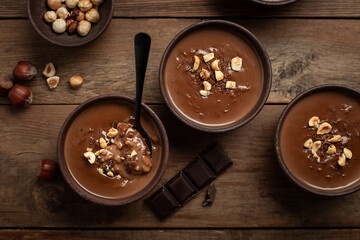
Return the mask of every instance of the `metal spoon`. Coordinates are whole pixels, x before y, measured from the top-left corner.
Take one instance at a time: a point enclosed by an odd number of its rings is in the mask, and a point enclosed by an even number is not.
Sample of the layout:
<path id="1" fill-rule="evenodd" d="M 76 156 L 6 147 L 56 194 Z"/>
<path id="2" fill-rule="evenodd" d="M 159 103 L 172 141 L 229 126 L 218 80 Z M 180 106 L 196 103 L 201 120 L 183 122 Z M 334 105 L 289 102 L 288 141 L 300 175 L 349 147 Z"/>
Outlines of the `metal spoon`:
<path id="1" fill-rule="evenodd" d="M 149 35 L 145 33 L 139 33 L 134 37 L 135 54 L 136 76 L 136 88 L 135 111 L 135 122 L 133 128 L 137 130 L 141 135 L 144 139 L 146 143 L 151 155 L 152 153 L 152 146 L 150 138 L 147 132 L 145 131 L 140 122 L 141 105 L 143 88 L 145 77 L 145 75 L 148 59 L 150 49 L 151 39 Z"/>

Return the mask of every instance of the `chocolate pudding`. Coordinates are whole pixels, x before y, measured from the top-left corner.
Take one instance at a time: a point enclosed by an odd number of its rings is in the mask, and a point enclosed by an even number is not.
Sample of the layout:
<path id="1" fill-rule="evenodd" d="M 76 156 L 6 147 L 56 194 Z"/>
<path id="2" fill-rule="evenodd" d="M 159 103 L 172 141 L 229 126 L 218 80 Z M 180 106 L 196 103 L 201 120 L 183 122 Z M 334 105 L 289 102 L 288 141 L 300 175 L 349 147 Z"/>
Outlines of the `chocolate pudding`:
<path id="1" fill-rule="evenodd" d="M 254 49 L 245 38 L 230 28 L 223 28 L 210 26 L 206 26 L 191 32 L 180 39 L 172 49 L 165 63 L 164 72 L 164 78 L 165 92 L 174 108 L 192 122 L 198 125 L 210 127 L 216 127 L 229 125 L 238 121 L 245 117 L 252 111 L 259 100 L 263 89 L 264 76 L 262 62 Z"/>
<path id="2" fill-rule="evenodd" d="M 351 187 L 359 183 L 360 175 L 360 165 L 359 161 L 360 153 L 360 101 L 358 96 L 346 93 L 338 89 L 324 90 L 312 93 L 293 105 L 286 116 L 281 127 L 279 143 L 281 155 L 284 163 L 289 172 L 300 182 L 316 189 L 328 191 L 340 190 Z"/>
<path id="3" fill-rule="evenodd" d="M 141 119 L 142 125 L 149 135 L 152 141 L 152 155 L 150 152 L 143 138 L 132 126 L 134 122 L 134 105 L 124 101 L 102 101 L 94 104 L 87 108 L 79 114 L 71 124 L 67 132 L 64 145 L 64 156 L 69 170 L 73 177 L 82 188 L 96 196 L 104 198 L 124 198 L 132 195 L 145 188 L 154 177 L 157 172 L 162 156 L 160 134 L 156 127 L 155 122 L 144 112 Z"/>

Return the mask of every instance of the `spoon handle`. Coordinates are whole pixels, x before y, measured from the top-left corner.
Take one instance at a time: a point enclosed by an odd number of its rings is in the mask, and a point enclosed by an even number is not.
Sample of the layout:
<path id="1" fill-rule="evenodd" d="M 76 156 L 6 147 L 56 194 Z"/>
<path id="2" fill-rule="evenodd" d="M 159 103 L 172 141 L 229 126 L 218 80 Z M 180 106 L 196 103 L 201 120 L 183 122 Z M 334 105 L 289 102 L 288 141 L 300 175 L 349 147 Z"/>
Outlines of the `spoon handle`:
<path id="1" fill-rule="evenodd" d="M 139 124 L 140 122 L 140 115 L 143 88 L 145 77 L 145 75 L 148 59 L 150 49 L 151 39 L 149 35 L 141 32 L 136 35 L 134 39 L 135 53 L 136 78 L 136 97 L 135 120 L 135 124 Z"/>

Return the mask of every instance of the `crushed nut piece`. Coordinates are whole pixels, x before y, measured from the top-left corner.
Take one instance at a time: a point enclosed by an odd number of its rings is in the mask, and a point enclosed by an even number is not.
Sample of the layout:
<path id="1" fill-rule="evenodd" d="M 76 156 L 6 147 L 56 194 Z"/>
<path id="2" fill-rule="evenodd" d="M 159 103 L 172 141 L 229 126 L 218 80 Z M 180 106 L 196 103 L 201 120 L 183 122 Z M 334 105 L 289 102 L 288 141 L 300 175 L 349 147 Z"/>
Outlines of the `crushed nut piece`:
<path id="1" fill-rule="evenodd" d="M 342 153 L 338 160 L 338 164 L 341 166 L 345 166 L 346 160 L 345 154 L 343 153 Z"/>
<path id="2" fill-rule="evenodd" d="M 110 128 L 107 134 L 107 136 L 113 138 L 111 137 L 115 137 L 118 133 L 118 130 L 114 128 Z"/>
<path id="3" fill-rule="evenodd" d="M 318 128 L 320 120 L 319 117 L 315 116 L 314 116 L 311 118 L 310 119 L 308 123 L 309 126 L 312 127 Z"/>
<path id="4" fill-rule="evenodd" d="M 319 149 L 321 146 L 321 141 L 315 141 L 312 146 L 312 150 L 311 150 L 313 155 L 316 155 L 316 153 Z"/>
<path id="5" fill-rule="evenodd" d="M 343 149 L 345 157 L 348 159 L 352 159 L 352 154 L 351 150 L 347 149 L 349 148 L 345 148 Z"/>
<path id="6" fill-rule="evenodd" d="M 99 149 L 98 151 L 95 152 L 95 156 L 98 157 L 100 154 L 101 153 Z"/>
<path id="7" fill-rule="evenodd" d="M 220 71 L 215 71 L 215 77 L 217 81 L 220 81 L 224 79 L 224 74 Z"/>
<path id="8" fill-rule="evenodd" d="M 210 76 L 210 72 L 208 70 L 204 69 L 202 69 L 200 73 L 200 78 L 204 80 L 207 80 Z"/>
<path id="9" fill-rule="evenodd" d="M 97 171 L 101 174 L 103 174 L 104 173 L 102 168 L 97 168 Z"/>
<path id="10" fill-rule="evenodd" d="M 203 81 L 204 89 L 204 90 L 209 91 L 211 90 L 211 85 L 208 81 Z"/>
<path id="11" fill-rule="evenodd" d="M 238 57 L 234 57 L 231 61 L 231 66 L 234 71 L 240 71 L 242 66 L 242 58 Z"/>
<path id="12" fill-rule="evenodd" d="M 214 53 L 211 53 L 204 55 L 203 58 L 205 62 L 207 62 L 211 61 L 214 57 Z"/>
<path id="13" fill-rule="evenodd" d="M 55 67 L 53 64 L 54 63 L 49 62 L 45 67 L 43 73 L 43 75 L 47 77 L 51 77 L 55 75 L 56 72 Z"/>
<path id="14" fill-rule="evenodd" d="M 306 140 L 304 144 L 304 147 L 309 149 L 312 148 L 313 144 L 313 140 L 311 138 L 307 140 Z"/>
<path id="15" fill-rule="evenodd" d="M 87 148 L 86 151 L 88 152 L 92 152 L 93 150 L 93 148 Z"/>
<path id="16" fill-rule="evenodd" d="M 194 72 L 199 68 L 200 62 L 200 58 L 199 57 L 195 55 L 194 58 L 194 65 L 192 71 L 193 72 Z"/>
<path id="17" fill-rule="evenodd" d="M 332 143 L 328 148 L 326 152 L 329 156 L 330 155 L 336 153 L 336 148 Z"/>
<path id="18" fill-rule="evenodd" d="M 211 68 L 216 71 L 220 71 L 219 64 L 220 60 L 216 59 L 218 60 L 214 60 L 211 64 Z"/>
<path id="19" fill-rule="evenodd" d="M 234 81 L 227 81 L 226 84 L 226 88 L 231 89 L 235 89 L 236 87 L 236 82 Z"/>
<path id="20" fill-rule="evenodd" d="M 85 156 L 88 160 L 90 164 L 96 163 L 95 162 L 95 160 L 96 158 L 94 153 L 89 151 L 89 152 L 84 153 L 84 158 Z"/>
<path id="21" fill-rule="evenodd" d="M 323 122 L 323 123 L 319 125 L 317 132 L 317 134 L 325 134 L 329 133 L 332 129 L 332 127 L 329 123 L 325 122 Z"/>
<path id="22" fill-rule="evenodd" d="M 335 135 L 330 139 L 327 141 L 333 143 L 340 142 L 341 138 L 342 138 L 341 135 Z"/>
<path id="23" fill-rule="evenodd" d="M 109 177 L 114 177 L 114 175 L 112 171 L 108 171 L 107 174 Z"/>
<path id="24" fill-rule="evenodd" d="M 101 148 L 105 148 L 107 145 L 107 144 L 104 138 L 100 138 L 99 141 L 100 146 Z"/>
<path id="25" fill-rule="evenodd" d="M 134 149 L 131 153 L 130 157 L 132 158 L 133 157 L 137 155 L 137 153 Z"/>
<path id="26" fill-rule="evenodd" d="M 210 93 L 210 91 L 206 90 L 200 90 L 200 94 L 205 97 L 207 97 Z"/>

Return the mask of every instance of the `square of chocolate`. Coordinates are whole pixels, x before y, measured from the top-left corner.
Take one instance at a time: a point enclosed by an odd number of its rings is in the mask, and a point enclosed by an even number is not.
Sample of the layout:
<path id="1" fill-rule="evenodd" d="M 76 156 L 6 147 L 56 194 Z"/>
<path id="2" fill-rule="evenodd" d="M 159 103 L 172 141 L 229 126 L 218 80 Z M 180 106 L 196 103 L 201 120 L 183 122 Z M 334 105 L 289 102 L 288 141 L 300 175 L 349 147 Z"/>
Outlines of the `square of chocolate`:
<path id="1" fill-rule="evenodd" d="M 188 200 L 196 193 L 197 193 L 197 190 L 186 176 L 181 172 L 178 174 L 168 182 L 165 186 L 181 205 L 182 205 Z"/>
<path id="2" fill-rule="evenodd" d="M 218 176 L 226 169 L 232 165 L 232 161 L 231 160 L 221 147 L 217 144 L 212 144 L 212 145 L 205 150 L 205 151 L 200 154 L 201 157 L 204 161 L 211 169 L 215 174 L 217 176 Z"/>
<path id="3" fill-rule="evenodd" d="M 155 192 L 147 201 L 149 204 L 154 210 L 158 215 L 160 218 L 164 218 L 170 215 L 179 208 L 181 207 L 178 203 L 171 195 L 166 189 L 167 188 L 163 187 L 162 188 Z"/>
<path id="4" fill-rule="evenodd" d="M 191 164 L 186 167 L 183 171 L 186 175 L 191 181 L 199 190 L 206 186 L 212 181 L 216 178 L 216 177 L 200 158 L 201 157 L 197 157 Z"/>

